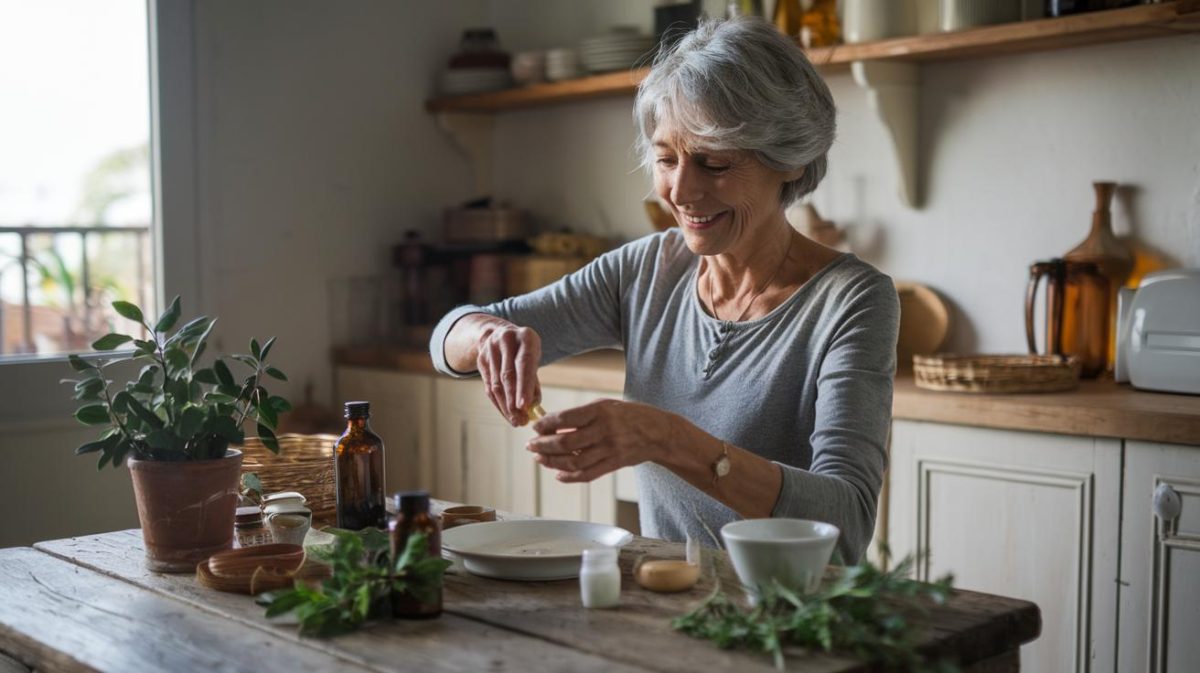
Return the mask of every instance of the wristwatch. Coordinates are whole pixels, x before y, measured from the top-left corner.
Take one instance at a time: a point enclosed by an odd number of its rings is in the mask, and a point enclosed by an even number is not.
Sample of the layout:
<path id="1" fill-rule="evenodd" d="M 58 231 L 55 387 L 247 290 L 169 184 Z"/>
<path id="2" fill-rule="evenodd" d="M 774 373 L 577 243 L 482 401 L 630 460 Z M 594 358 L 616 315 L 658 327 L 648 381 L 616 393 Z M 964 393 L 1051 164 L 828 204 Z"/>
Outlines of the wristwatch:
<path id="1" fill-rule="evenodd" d="M 712 484 L 715 486 L 720 478 L 727 476 L 730 472 L 731 468 L 731 462 L 728 449 L 729 447 L 728 442 L 722 441 L 722 454 L 712 463 L 711 467 L 713 474 L 713 479 Z"/>

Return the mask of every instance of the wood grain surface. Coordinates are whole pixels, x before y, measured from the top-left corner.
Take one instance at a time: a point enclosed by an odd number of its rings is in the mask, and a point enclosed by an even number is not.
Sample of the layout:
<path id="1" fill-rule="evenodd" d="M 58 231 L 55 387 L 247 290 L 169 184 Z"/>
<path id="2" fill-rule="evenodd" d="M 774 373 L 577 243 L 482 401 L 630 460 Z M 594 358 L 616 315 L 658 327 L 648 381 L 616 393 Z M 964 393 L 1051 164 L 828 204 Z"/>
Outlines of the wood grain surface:
<path id="1" fill-rule="evenodd" d="M 668 622 L 700 602 L 712 588 L 715 575 L 710 571 L 695 589 L 681 594 L 655 594 L 639 589 L 631 578 L 632 565 L 641 554 L 683 558 L 682 545 L 638 537 L 620 553 L 623 579 L 621 608 L 614 610 L 583 610 L 577 581 L 509 582 L 478 577 L 458 571 L 446 576 L 445 613 L 439 620 L 382 622 L 334 639 L 300 638 L 293 625 L 268 623 L 249 597 L 206 590 L 187 575 L 160 575 L 145 570 L 141 535 L 134 530 L 39 543 L 35 549 L 0 550 L 0 581 L 19 587 L 16 600 L 0 602 L 0 649 L 18 660 L 64 670 L 133 670 L 126 661 L 158 667 L 181 656 L 195 669 L 243 670 L 231 651 L 260 648 L 289 653 L 278 667 L 273 657 L 267 670 L 328 670 L 425 671 L 491 670 L 618 671 L 773 670 L 768 656 L 750 652 L 721 650 L 673 631 Z M 956 656 L 969 666 L 999 660 L 1039 634 L 1039 610 L 1028 602 L 969 592 L 956 592 L 950 603 L 929 613 L 922 642 L 926 652 Z M 788 649 L 788 670 L 829 673 L 872 670 L 858 661 Z M 723 554 L 714 552 L 724 587 L 735 592 L 737 583 Z M 141 636 L 112 639 L 113 625 L 135 621 Z M 174 643 L 197 630 L 203 653 Z M 87 610 L 118 612 L 120 621 Z M 71 598 L 63 610 L 60 593 Z M 84 624 L 78 614 L 93 615 Z M 57 588 L 48 594 L 42 583 Z"/>
<path id="2" fill-rule="evenodd" d="M 0 649 L 38 670 L 75 671 L 217 671 L 261 673 L 263 657 L 269 657 L 273 668 L 295 672 L 368 671 L 347 659 L 305 647 L 293 648 L 271 634 L 254 629 L 246 629 L 226 618 L 150 592 L 28 548 L 0 549 L 0 584 L 5 588 L 0 605 Z"/>
<path id="3" fill-rule="evenodd" d="M 1068 392 L 1036 394 L 984 394 L 930 391 L 917 388 L 910 377 L 896 379 L 893 403 L 893 417 L 900 419 L 938 422 L 972 426 L 1151 441 L 1195 445 L 1200 445 L 1200 396 L 1145 392 L 1109 381 L 1085 381 L 1076 389 Z"/>
<path id="4" fill-rule="evenodd" d="M 602 657 L 582 656 L 573 650 L 517 634 L 507 629 L 448 614 L 436 620 L 420 621 L 397 620 L 374 624 L 355 633 L 331 639 L 300 638 L 294 625 L 272 625 L 263 618 L 264 609 L 245 596 L 213 591 L 198 585 L 192 576 L 159 574 L 148 571 L 143 564 L 144 549 L 140 533 L 135 530 L 39 543 L 35 549 L 123 581 L 160 596 L 169 597 L 217 615 L 245 629 L 268 632 L 271 637 L 380 671 L 454 671 L 477 670 L 508 671 L 546 670 L 551 671 L 636 671 L 642 668 L 617 666 Z"/>

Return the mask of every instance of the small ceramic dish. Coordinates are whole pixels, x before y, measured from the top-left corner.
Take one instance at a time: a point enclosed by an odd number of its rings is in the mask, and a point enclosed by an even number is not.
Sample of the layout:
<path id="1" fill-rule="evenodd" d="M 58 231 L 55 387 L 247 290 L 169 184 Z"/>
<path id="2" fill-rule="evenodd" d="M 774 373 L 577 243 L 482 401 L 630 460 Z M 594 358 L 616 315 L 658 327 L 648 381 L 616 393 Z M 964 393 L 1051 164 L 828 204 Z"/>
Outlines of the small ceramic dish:
<path id="1" fill-rule="evenodd" d="M 443 530 L 467 524 L 496 521 L 496 513 L 494 509 L 475 505 L 462 505 L 445 508 L 440 514 Z"/>
<path id="2" fill-rule="evenodd" d="M 285 491 L 266 494 L 263 497 L 262 504 L 264 508 L 269 505 L 278 504 L 293 504 L 303 506 L 307 503 L 306 497 L 301 493 L 294 491 Z"/>

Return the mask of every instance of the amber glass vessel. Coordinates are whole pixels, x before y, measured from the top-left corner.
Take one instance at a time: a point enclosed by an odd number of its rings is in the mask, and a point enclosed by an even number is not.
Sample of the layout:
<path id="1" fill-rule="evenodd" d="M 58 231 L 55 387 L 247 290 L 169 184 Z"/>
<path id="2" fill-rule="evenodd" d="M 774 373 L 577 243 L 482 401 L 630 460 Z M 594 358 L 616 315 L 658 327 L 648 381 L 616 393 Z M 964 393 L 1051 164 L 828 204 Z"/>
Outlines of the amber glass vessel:
<path id="1" fill-rule="evenodd" d="M 1094 263 L 1055 259 L 1048 262 L 1038 262 L 1031 267 L 1026 299 L 1026 323 L 1028 344 L 1031 353 L 1037 353 L 1033 319 L 1034 306 L 1039 281 L 1043 277 L 1047 278 L 1045 334 L 1046 354 L 1075 356 L 1081 363 L 1081 375 L 1087 379 L 1103 373 L 1108 362 L 1107 346 L 1111 329 L 1109 306 L 1109 281 Z"/>
<path id="2" fill-rule="evenodd" d="M 425 490 L 392 494 L 395 513 L 389 524 L 389 534 L 393 563 L 402 554 L 411 535 L 419 533 L 427 536 L 429 556 L 441 557 L 440 528 L 436 519 L 429 512 L 429 494 Z M 432 595 L 418 597 L 406 592 L 402 593 L 392 592 L 391 597 L 392 612 L 394 617 L 422 619 L 438 617 L 442 612 L 442 594 L 440 586 Z"/>
<path id="3" fill-rule="evenodd" d="M 802 13 L 799 35 L 801 43 L 805 48 L 828 47 L 842 43 L 841 27 L 837 11 L 837 0 L 813 0 L 810 7 Z"/>
<path id="4" fill-rule="evenodd" d="M 346 430 L 337 441 L 335 449 L 335 466 L 337 527 L 350 530 L 358 530 L 368 527 L 384 528 L 386 524 L 384 485 L 384 442 L 369 427 L 369 403 L 364 401 L 345 403 Z"/>

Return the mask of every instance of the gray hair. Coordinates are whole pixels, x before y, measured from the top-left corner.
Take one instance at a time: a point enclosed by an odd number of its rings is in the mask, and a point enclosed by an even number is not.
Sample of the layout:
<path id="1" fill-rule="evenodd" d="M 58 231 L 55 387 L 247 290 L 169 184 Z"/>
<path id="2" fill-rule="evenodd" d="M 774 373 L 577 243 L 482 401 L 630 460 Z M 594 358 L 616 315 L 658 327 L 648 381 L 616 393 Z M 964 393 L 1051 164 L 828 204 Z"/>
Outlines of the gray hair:
<path id="1" fill-rule="evenodd" d="M 653 164 L 652 138 L 657 126 L 666 121 L 678 126 L 704 148 L 717 151 L 749 150 L 767 167 L 781 171 L 806 170 L 801 178 L 784 184 L 780 200 L 785 208 L 814 190 L 827 172 L 827 153 L 835 137 L 836 112 L 831 93 L 799 46 L 763 19 L 748 17 L 725 20 L 706 20 L 672 47 L 658 55 L 648 76 L 639 86 L 633 111 L 639 132 L 637 146 L 645 167 Z"/>

